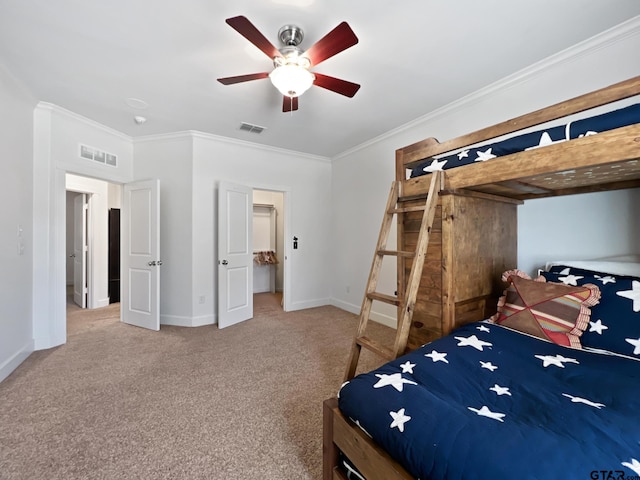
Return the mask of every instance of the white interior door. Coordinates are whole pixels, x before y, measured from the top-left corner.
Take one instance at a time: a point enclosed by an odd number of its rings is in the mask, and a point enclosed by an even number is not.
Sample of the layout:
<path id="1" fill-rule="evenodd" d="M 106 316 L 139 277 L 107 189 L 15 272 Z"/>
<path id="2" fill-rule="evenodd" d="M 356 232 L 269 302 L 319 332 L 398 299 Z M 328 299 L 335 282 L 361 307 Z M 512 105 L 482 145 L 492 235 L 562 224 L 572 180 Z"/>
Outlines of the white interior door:
<path id="1" fill-rule="evenodd" d="M 87 194 L 79 194 L 74 197 L 74 210 L 73 261 L 74 280 L 73 283 L 74 288 L 73 293 L 74 302 L 82 308 L 86 308 L 87 294 L 87 282 L 86 265 L 88 248 L 87 241 Z"/>
<path id="2" fill-rule="evenodd" d="M 122 286 L 121 311 L 122 321 L 129 324 L 154 330 L 160 330 L 159 308 L 160 292 L 160 239 L 159 231 L 160 223 L 160 183 L 157 179 L 124 184 L 124 194 L 121 215 L 121 280 Z"/>
<path id="3" fill-rule="evenodd" d="M 252 248 L 253 210 L 253 191 L 251 187 L 220 182 L 218 200 L 218 320 L 219 328 L 223 328 L 249 319 L 253 317 L 253 252 Z"/>

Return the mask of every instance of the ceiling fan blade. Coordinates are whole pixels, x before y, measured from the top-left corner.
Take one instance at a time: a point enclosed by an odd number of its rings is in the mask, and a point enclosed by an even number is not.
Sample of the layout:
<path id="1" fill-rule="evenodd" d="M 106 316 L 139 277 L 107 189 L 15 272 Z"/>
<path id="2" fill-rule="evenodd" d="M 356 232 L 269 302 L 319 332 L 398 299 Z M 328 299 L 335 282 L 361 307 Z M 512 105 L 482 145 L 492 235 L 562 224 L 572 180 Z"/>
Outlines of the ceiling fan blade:
<path id="1" fill-rule="evenodd" d="M 333 77 L 317 73 L 314 73 L 315 77 L 314 85 L 324 88 L 348 97 L 353 97 L 359 89 L 360 85 L 348 81 Z"/>
<path id="2" fill-rule="evenodd" d="M 255 80 L 266 78 L 270 75 L 266 71 L 261 73 L 243 75 L 230 77 L 220 78 L 217 79 L 219 82 L 225 85 L 229 85 L 239 83 Z"/>
<path id="3" fill-rule="evenodd" d="M 226 19 L 226 23 L 247 39 L 264 53 L 271 59 L 281 55 L 277 48 L 245 17 L 243 15 Z"/>
<path id="4" fill-rule="evenodd" d="M 317 65 L 323 61 L 345 50 L 358 43 L 358 39 L 353 31 L 346 22 L 342 22 L 330 32 L 312 46 L 305 52 L 304 56 L 310 59 L 313 66 Z"/>
<path id="5" fill-rule="evenodd" d="M 298 110 L 298 97 L 292 97 L 284 96 L 283 99 L 283 112 L 289 112 Z"/>

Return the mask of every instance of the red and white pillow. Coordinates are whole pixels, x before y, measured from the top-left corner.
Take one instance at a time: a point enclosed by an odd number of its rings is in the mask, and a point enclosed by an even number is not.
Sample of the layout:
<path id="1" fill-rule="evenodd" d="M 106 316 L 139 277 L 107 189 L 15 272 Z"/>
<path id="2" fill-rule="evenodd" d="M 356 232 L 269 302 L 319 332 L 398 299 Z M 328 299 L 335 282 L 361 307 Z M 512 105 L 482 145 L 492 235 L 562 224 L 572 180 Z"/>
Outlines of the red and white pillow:
<path id="1" fill-rule="evenodd" d="M 534 280 L 525 273 L 518 270 L 511 270 L 503 273 L 502 280 L 509 284 L 498 303 L 498 311 L 490 320 L 495 323 L 506 326 L 560 345 L 581 349 L 580 337 L 589 325 L 591 307 L 597 304 L 600 298 L 600 290 L 595 284 L 571 286 L 560 283 L 547 282 L 542 276 Z"/>

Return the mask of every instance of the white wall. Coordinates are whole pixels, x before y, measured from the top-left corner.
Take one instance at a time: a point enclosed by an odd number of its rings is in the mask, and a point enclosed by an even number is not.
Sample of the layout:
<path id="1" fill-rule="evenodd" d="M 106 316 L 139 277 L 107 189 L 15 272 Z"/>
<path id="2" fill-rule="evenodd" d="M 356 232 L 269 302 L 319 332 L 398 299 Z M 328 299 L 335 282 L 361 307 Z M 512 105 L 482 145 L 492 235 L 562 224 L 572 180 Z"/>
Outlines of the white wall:
<path id="1" fill-rule="evenodd" d="M 610 192 L 606 194 L 596 193 L 568 196 L 564 198 L 552 198 L 529 201 L 519 208 L 519 268 L 532 275 L 548 261 L 592 259 L 602 257 L 640 252 L 640 189 L 630 189 Z"/>
<path id="2" fill-rule="evenodd" d="M 66 342 L 66 289 L 65 285 L 66 263 L 65 254 L 66 234 L 65 230 L 66 200 L 65 174 L 69 172 L 117 183 L 131 182 L 133 175 L 133 146 L 130 138 L 95 122 L 56 106 L 42 102 L 37 105 L 34 113 L 33 174 L 33 284 L 32 306 L 33 312 L 33 334 L 36 349 L 49 348 Z M 118 167 L 101 164 L 79 157 L 79 143 L 95 147 L 118 156 Z"/>
<path id="3" fill-rule="evenodd" d="M 194 298 L 202 294 L 215 299 L 217 288 L 217 199 L 217 185 L 221 180 L 247 185 L 258 189 L 284 191 L 284 221 L 290 238 L 285 238 L 284 255 L 281 259 L 286 270 L 285 309 L 294 310 L 328 304 L 330 295 L 330 275 L 329 264 L 332 260 L 330 246 L 331 165 L 328 159 L 211 136 L 198 134 L 194 136 L 194 170 L 193 195 L 198 201 L 194 203 L 194 256 L 198 261 L 194 263 Z M 292 249 L 292 236 L 298 237 L 300 246 L 296 251 Z"/>
<path id="4" fill-rule="evenodd" d="M 34 349 L 31 318 L 32 314 L 31 301 L 32 284 L 33 186 L 32 182 L 33 168 L 32 158 L 33 152 L 33 109 L 37 101 L 0 64 L 0 149 L 0 163 L 3 173 L 3 185 L 0 191 L 0 202 L 3 206 L 0 215 L 3 227 L 0 231 L 0 263 L 2 267 L 0 279 L 0 381 L 7 377 Z"/>
<path id="5" fill-rule="evenodd" d="M 108 209 L 113 209 L 111 208 L 119 209 L 121 208 L 122 200 L 122 185 L 118 184 L 108 183 Z"/>
<path id="6" fill-rule="evenodd" d="M 287 296 L 291 310 L 326 304 L 329 300 L 329 273 L 327 264 L 329 232 L 331 164 L 325 159 L 194 132 L 186 132 L 170 135 L 149 137 L 135 140 L 135 164 L 134 175 L 137 180 L 152 177 L 161 179 L 161 257 L 163 261 L 161 276 L 161 324 L 195 326 L 211 324 L 217 322 L 217 185 L 222 180 L 243 184 L 259 189 L 284 191 L 290 198 L 287 216 L 291 235 L 300 238 L 300 249 L 292 251 L 285 247 L 289 272 L 295 282 L 287 288 Z"/>
<path id="7" fill-rule="evenodd" d="M 640 21 L 635 20 L 586 44 L 573 48 L 399 129 L 339 156 L 331 165 L 326 159 L 195 133 L 179 134 L 160 139 L 136 141 L 134 170 L 134 144 L 129 137 L 59 107 L 42 102 L 34 109 L 33 97 L 0 65 L 0 158 L 7 176 L 2 192 L 3 213 L 2 220 L 8 227 L 0 236 L 3 274 L 0 292 L 12 301 L 0 302 L 0 380 L 14 369 L 32 350 L 49 348 L 66 342 L 65 261 L 65 174 L 69 172 L 117 183 L 152 177 L 161 178 L 162 240 L 163 273 L 161 278 L 163 323 L 194 325 L 214 323 L 216 308 L 216 189 L 220 179 L 285 192 L 285 224 L 290 237 L 298 236 L 300 249 L 291 250 L 291 238 L 285 238 L 288 304 L 291 310 L 332 303 L 358 312 L 387 193 L 394 176 L 394 150 L 429 136 L 446 139 L 639 74 L 640 70 Z M 548 229 L 555 230 L 566 225 L 558 207 L 564 199 L 532 202 L 521 208 L 519 264 L 534 265 L 544 257 L 566 256 L 567 249 L 556 243 L 543 246 L 545 252 L 533 251 L 543 215 Z M 626 191 L 578 197 L 582 208 L 598 212 L 601 219 L 610 218 L 608 205 L 625 205 L 628 213 L 638 204 L 638 193 Z M 78 157 L 79 142 L 119 155 L 118 167 L 102 165 Z M 594 234 L 595 240 L 581 251 L 581 256 L 598 256 L 626 248 L 624 241 L 610 242 L 611 236 Z M 638 227 L 637 215 L 613 225 L 612 236 L 634 240 Z M 394 289 L 396 269 L 386 265 L 380 282 L 385 290 Z M 383 320 L 394 315 L 381 309 L 375 313 Z M 24 247 L 24 255 L 17 254 L 18 242 Z"/>
<path id="8" fill-rule="evenodd" d="M 214 231 L 216 206 L 214 194 L 217 182 L 224 179 L 250 184 L 254 187 L 286 191 L 296 205 L 290 213 L 290 230 L 301 239 L 301 248 L 290 256 L 295 269 L 292 276 L 302 278 L 289 292 L 290 310 L 325 304 L 330 299 L 327 262 L 329 221 L 330 165 L 328 160 L 189 132 L 138 140 L 134 143 L 130 138 L 51 104 L 40 103 L 35 112 L 34 193 L 34 258 L 33 323 L 36 349 L 48 348 L 66 342 L 66 281 L 65 176 L 67 172 L 119 183 L 158 177 L 161 182 L 161 258 L 163 262 L 161 277 L 161 324 L 195 326 L 216 323 L 215 241 Z M 79 142 L 119 155 L 118 167 L 106 166 L 80 158 L 77 151 Z M 197 155 L 193 145 L 197 141 Z"/>
<path id="9" fill-rule="evenodd" d="M 334 159 L 332 173 L 332 252 L 333 304 L 354 312 L 359 310 L 390 184 L 394 178 L 395 150 L 429 137 L 434 137 L 443 141 L 472 131 L 640 74 L 640 20 L 635 20 L 561 53 L 413 122 Z M 528 269 L 543 258 L 563 257 L 572 248 L 568 245 L 579 243 L 581 248 L 574 250 L 582 256 L 595 257 L 625 249 L 638 248 L 629 239 L 633 234 L 628 224 L 634 204 L 637 212 L 638 194 L 625 191 L 576 196 L 572 201 L 564 198 L 532 201 L 520 209 L 518 263 Z M 583 220 L 599 226 L 601 233 L 608 227 L 610 234 L 581 235 L 567 225 L 564 213 L 570 204 L 578 203 L 583 212 L 597 211 L 596 219 Z M 382 272 L 380 290 L 394 291 L 395 269 L 391 265 Z M 374 304 L 372 318 L 385 322 L 395 321 L 395 311 Z M 541 228 L 550 233 L 561 229 L 565 234 L 563 240 L 555 242 L 539 242 Z M 614 215 L 604 213 L 614 204 L 623 210 L 622 219 L 607 227 L 604 223 Z M 611 242 L 611 236 L 624 239 Z"/>
<path id="10" fill-rule="evenodd" d="M 192 184 L 193 172 L 193 160 L 192 135 L 189 133 L 179 134 L 138 139 L 134 141 L 135 166 L 134 171 L 135 180 L 160 179 L 160 258 L 163 264 L 160 270 L 160 323 L 165 325 L 194 326 L 211 323 L 213 318 L 196 314 L 200 318 L 195 319 L 193 295 L 201 290 L 192 282 L 192 272 L 194 260 L 193 247 L 193 208 L 194 197 Z"/>

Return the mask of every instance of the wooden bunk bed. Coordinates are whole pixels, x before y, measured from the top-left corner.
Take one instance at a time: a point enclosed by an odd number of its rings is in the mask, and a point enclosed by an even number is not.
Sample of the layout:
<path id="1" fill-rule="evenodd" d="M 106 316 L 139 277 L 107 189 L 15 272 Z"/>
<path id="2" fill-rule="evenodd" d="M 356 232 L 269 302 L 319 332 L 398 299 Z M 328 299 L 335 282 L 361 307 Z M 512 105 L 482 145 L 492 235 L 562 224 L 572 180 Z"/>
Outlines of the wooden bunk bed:
<path id="1" fill-rule="evenodd" d="M 591 135 L 512 154 L 499 158 L 445 170 L 443 186 L 429 244 L 419 292 L 407 345 L 407 351 L 448 334 L 458 327 L 487 318 L 495 312 L 498 299 L 504 288 L 500 275 L 506 270 L 516 268 L 517 254 L 517 205 L 529 199 L 563 195 L 640 187 L 640 122 Z M 427 159 L 436 159 L 446 154 L 591 109 L 640 95 L 640 76 L 442 143 L 432 138 L 396 150 L 396 177 L 403 201 L 409 206 L 414 202 L 423 202 L 429 187 L 431 174 L 409 179 L 407 172 Z M 323 480 L 347 479 L 346 474 L 338 467 L 339 459 L 344 454 L 367 480 L 391 480 L 413 478 L 404 468 L 340 411 L 336 397 L 324 401 Z M 399 251 L 416 242 L 418 216 L 407 214 L 398 217 L 397 240 Z M 401 294 L 412 260 L 398 258 L 398 288 Z M 483 234 L 483 242 L 474 241 Z"/>

